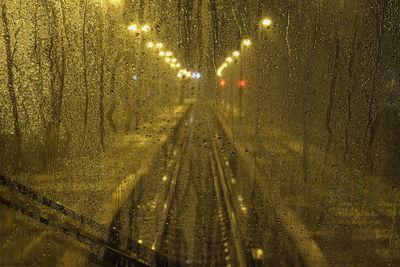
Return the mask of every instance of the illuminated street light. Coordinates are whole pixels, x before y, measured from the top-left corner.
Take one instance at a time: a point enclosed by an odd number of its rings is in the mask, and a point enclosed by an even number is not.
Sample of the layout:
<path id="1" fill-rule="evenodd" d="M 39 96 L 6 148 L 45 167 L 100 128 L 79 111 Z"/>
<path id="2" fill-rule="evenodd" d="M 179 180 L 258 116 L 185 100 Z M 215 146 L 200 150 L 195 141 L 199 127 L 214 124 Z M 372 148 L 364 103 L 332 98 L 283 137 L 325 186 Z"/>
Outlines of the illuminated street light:
<path id="1" fill-rule="evenodd" d="M 201 78 L 201 74 L 199 73 L 197 73 L 196 76 L 197 79 L 200 79 Z"/>
<path id="2" fill-rule="evenodd" d="M 166 51 L 166 54 L 168 57 L 172 56 L 172 52 L 168 51 L 167 53 Z"/>
<path id="3" fill-rule="evenodd" d="M 169 63 L 171 61 L 171 57 L 170 59 L 169 57 L 165 59 L 165 62 Z"/>
<path id="4" fill-rule="evenodd" d="M 171 62 L 172 61 L 174 63 L 178 62 L 177 61 L 177 59 L 176 58 L 172 58 Z"/>
<path id="5" fill-rule="evenodd" d="M 150 43 L 147 43 L 147 47 L 150 48 L 154 47 L 154 44 L 152 42 L 148 42 Z"/>
<path id="6" fill-rule="evenodd" d="M 223 63 L 222 65 L 224 68 L 228 66 L 228 64 L 227 63 Z"/>
<path id="7" fill-rule="evenodd" d="M 183 74 L 182 76 L 182 73 L 178 73 L 177 76 L 178 78 L 182 78 Z"/>
<path id="8" fill-rule="evenodd" d="M 230 57 L 229 57 L 225 60 L 230 63 L 231 61 L 232 63 L 232 58 Z"/>
<path id="9" fill-rule="evenodd" d="M 163 57 L 165 54 L 165 52 L 161 51 L 159 52 L 159 56 Z"/>
<path id="10" fill-rule="evenodd" d="M 163 44 L 161 43 L 157 43 L 156 46 L 158 48 L 162 48 L 163 46 Z"/>
<path id="11" fill-rule="evenodd" d="M 143 25 L 141 29 L 146 32 L 149 31 L 150 31 L 150 26 L 146 25 L 144 25 L 144 27 Z"/>
<path id="12" fill-rule="evenodd" d="M 236 58 L 237 57 L 240 55 L 239 51 L 234 51 L 233 54 Z"/>
<path id="13" fill-rule="evenodd" d="M 142 30 L 146 32 L 149 31 L 150 31 L 150 26 L 146 25 L 144 25 L 143 27 L 142 25 Z"/>
<path id="14" fill-rule="evenodd" d="M 169 65 L 173 68 L 174 68 L 177 66 L 173 63 Z"/>
<path id="15" fill-rule="evenodd" d="M 246 39 L 244 40 L 243 41 L 243 45 L 248 46 L 250 46 L 251 42 L 250 39 Z"/>
<path id="16" fill-rule="evenodd" d="M 218 77 L 222 76 L 222 72 L 223 68 L 221 67 L 220 67 L 217 72 L 217 76 L 220 76 Z"/>
<path id="17" fill-rule="evenodd" d="M 180 63 L 176 63 L 176 67 L 179 68 L 181 67 L 181 64 Z"/>
<path id="18" fill-rule="evenodd" d="M 196 73 L 192 73 L 191 77 L 194 78 L 196 78 Z"/>
<path id="19" fill-rule="evenodd" d="M 136 25 L 131 25 L 130 27 L 129 25 L 129 30 L 134 31 L 136 31 L 138 29 Z"/>
<path id="20" fill-rule="evenodd" d="M 272 23 L 273 22 L 269 19 L 264 19 L 262 22 L 263 25 L 267 27 L 271 25 Z"/>

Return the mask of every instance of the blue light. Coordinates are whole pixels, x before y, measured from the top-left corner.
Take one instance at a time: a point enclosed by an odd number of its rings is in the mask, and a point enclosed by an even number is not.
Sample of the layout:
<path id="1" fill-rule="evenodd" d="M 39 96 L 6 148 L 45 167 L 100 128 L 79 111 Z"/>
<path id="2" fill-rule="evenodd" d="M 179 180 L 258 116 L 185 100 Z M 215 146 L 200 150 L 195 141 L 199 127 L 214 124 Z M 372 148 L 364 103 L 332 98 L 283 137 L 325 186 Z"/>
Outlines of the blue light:
<path id="1" fill-rule="evenodd" d="M 135 80 L 137 80 L 138 76 L 137 78 L 137 75 L 133 75 L 132 78 Z"/>
<path id="2" fill-rule="evenodd" d="M 201 78 L 201 74 L 199 73 L 197 73 L 196 76 L 197 79 L 200 79 Z"/>

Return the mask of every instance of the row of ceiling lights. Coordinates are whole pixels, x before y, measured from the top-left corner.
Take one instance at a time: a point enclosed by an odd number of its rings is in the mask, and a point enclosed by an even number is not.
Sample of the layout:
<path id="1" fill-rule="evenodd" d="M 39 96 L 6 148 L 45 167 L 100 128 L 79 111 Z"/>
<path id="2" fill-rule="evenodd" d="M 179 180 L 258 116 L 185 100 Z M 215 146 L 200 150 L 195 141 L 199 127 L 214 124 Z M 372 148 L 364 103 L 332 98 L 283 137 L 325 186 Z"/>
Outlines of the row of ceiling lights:
<path id="1" fill-rule="evenodd" d="M 170 67 L 174 69 L 179 69 L 179 72 L 177 73 L 177 77 L 182 79 L 187 77 L 190 78 L 195 78 L 199 79 L 201 78 L 201 74 L 200 73 L 192 72 L 187 69 L 181 68 L 181 65 L 173 55 L 174 54 L 170 51 L 166 51 L 160 50 L 165 46 L 161 43 L 157 43 L 149 42 L 146 45 L 148 49 L 155 48 L 160 49 L 159 53 L 158 54 L 159 56 L 164 58 L 165 57 L 164 61 L 168 64 L 170 64 Z M 132 31 L 139 31 L 148 32 L 151 30 L 150 26 L 146 25 L 144 25 L 140 27 L 134 24 L 129 26 L 129 30 Z"/>

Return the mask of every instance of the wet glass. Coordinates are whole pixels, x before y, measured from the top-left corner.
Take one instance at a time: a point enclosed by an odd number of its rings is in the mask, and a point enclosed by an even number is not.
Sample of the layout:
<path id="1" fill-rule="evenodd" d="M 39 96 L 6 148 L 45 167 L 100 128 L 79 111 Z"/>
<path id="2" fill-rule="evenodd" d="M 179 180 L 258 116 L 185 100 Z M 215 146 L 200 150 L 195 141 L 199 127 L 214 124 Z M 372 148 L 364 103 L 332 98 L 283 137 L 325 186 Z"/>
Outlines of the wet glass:
<path id="1" fill-rule="evenodd" d="M 167 0 L 148 1 L 118 0 L 0 0 L 0 266 L 54 265 L 75 266 L 138 266 L 396 266 L 400 264 L 400 189 L 400 59 L 400 2 L 395 0 L 368 1 L 288 0 L 267 1 Z"/>

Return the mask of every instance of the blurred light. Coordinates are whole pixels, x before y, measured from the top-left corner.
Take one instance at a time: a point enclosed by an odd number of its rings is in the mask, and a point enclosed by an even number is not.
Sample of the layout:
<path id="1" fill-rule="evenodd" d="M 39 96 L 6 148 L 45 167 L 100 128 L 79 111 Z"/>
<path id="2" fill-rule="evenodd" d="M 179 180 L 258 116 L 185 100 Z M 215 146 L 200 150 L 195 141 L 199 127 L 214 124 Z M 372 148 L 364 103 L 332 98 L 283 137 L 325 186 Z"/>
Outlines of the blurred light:
<path id="1" fill-rule="evenodd" d="M 173 68 L 174 68 L 177 66 L 173 63 L 169 65 Z"/>
<path id="2" fill-rule="evenodd" d="M 230 57 L 229 57 L 225 60 L 230 63 L 231 61 L 232 63 L 232 58 Z"/>
<path id="3" fill-rule="evenodd" d="M 161 51 L 159 52 L 159 56 L 163 57 L 165 54 L 165 52 Z"/>
<path id="4" fill-rule="evenodd" d="M 264 19 L 262 22 L 263 25 L 266 26 L 270 26 L 272 22 L 270 19 Z"/>
<path id="5" fill-rule="evenodd" d="M 133 75 L 132 78 L 135 80 L 137 80 L 137 75 Z"/>
<path id="6" fill-rule="evenodd" d="M 245 39 L 243 42 L 243 45 L 248 46 L 250 46 L 251 42 L 249 39 Z"/>
<path id="7" fill-rule="evenodd" d="M 183 74 L 182 76 L 182 73 L 178 73 L 177 76 L 178 78 L 182 78 Z"/>
<path id="8" fill-rule="evenodd" d="M 164 175 L 162 180 L 165 181 L 167 180 L 167 176 L 165 175 Z"/>
<path id="9" fill-rule="evenodd" d="M 148 25 L 144 25 L 142 28 L 142 30 L 146 32 L 150 30 L 150 27 Z"/>
<path id="10" fill-rule="evenodd" d="M 217 76 L 222 76 L 222 72 L 223 68 L 221 67 L 220 67 L 217 72 Z"/>
<path id="11" fill-rule="evenodd" d="M 150 43 L 147 43 L 147 47 L 150 48 L 154 47 L 154 44 L 152 42 L 148 42 Z"/>
<path id="12" fill-rule="evenodd" d="M 224 68 L 228 66 L 228 64 L 227 63 L 223 63 L 222 65 Z"/>
<path id="13" fill-rule="evenodd" d="M 162 48 L 163 46 L 163 44 L 161 43 L 157 43 L 156 46 L 158 48 Z"/>
<path id="14" fill-rule="evenodd" d="M 166 54 L 168 57 L 172 56 L 172 52 L 168 51 L 167 53 L 166 51 Z"/>
<path id="15" fill-rule="evenodd" d="M 236 58 L 237 57 L 240 55 L 239 51 L 234 51 L 233 54 Z"/>
<path id="16" fill-rule="evenodd" d="M 246 81 L 243 79 L 239 81 L 239 86 L 241 87 L 245 87 L 246 85 Z"/>
<path id="17" fill-rule="evenodd" d="M 225 80 L 221 80 L 219 83 L 221 87 L 224 87 L 226 85 L 226 81 Z"/>
<path id="18" fill-rule="evenodd" d="M 178 62 L 176 65 L 177 68 L 180 68 L 181 66 L 180 62 L 179 64 Z"/>
<path id="19" fill-rule="evenodd" d="M 174 63 L 178 62 L 177 61 L 177 59 L 176 58 L 172 58 L 171 62 L 172 61 Z"/>
<path id="20" fill-rule="evenodd" d="M 192 73 L 191 77 L 194 78 L 196 78 L 196 73 Z"/>
<path id="21" fill-rule="evenodd" d="M 169 57 L 165 59 L 165 62 L 169 63 L 171 61 L 171 57 L 170 59 Z"/>
<path id="22" fill-rule="evenodd" d="M 192 73 L 189 71 L 187 71 L 186 74 L 189 78 L 190 77 L 192 76 Z"/>
<path id="23" fill-rule="evenodd" d="M 201 74 L 199 73 L 197 73 L 196 76 L 197 79 L 200 79 L 201 78 Z"/>
<path id="24" fill-rule="evenodd" d="M 137 26 L 135 25 L 131 25 L 130 27 L 129 25 L 129 30 L 134 31 L 138 30 L 137 29 Z"/>

